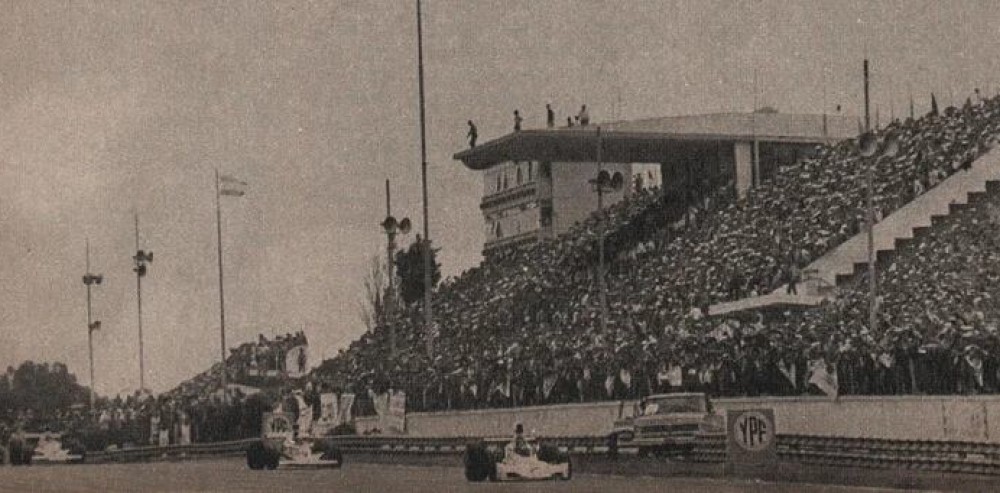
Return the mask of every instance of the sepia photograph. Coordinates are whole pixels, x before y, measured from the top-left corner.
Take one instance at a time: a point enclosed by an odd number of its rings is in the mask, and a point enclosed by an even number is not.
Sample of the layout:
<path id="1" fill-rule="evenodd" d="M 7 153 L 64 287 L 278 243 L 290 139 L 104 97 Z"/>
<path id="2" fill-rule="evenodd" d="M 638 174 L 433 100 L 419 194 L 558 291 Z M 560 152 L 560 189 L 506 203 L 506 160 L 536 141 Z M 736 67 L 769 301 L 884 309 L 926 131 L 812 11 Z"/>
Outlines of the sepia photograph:
<path id="1" fill-rule="evenodd" d="M 1000 491 L 1000 2 L 984 0 L 0 0 L 0 492 L 721 492 Z"/>

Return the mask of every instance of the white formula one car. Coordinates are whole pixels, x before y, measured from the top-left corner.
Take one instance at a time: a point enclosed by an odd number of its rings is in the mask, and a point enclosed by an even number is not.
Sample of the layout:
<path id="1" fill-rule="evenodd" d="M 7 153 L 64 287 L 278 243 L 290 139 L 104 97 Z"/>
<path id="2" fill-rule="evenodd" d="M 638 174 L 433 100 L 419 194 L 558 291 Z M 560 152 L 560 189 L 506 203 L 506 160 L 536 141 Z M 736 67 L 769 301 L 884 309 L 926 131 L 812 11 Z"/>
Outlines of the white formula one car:
<path id="1" fill-rule="evenodd" d="M 83 459 L 82 455 L 77 454 L 73 454 L 63 448 L 60 435 L 44 434 L 40 436 L 38 443 L 33 452 L 31 460 L 31 464 L 61 464 L 79 462 Z"/>
<path id="2" fill-rule="evenodd" d="M 343 463 L 343 458 L 339 450 L 325 448 L 322 443 L 318 443 L 311 440 L 301 440 L 297 441 L 287 440 L 283 446 L 278 466 L 283 469 L 306 469 L 329 468 L 340 468 Z"/>
<path id="3" fill-rule="evenodd" d="M 527 440 L 527 448 L 519 452 L 510 445 L 506 446 L 493 440 L 467 445 L 464 462 L 466 479 L 470 481 L 479 482 L 488 479 L 492 481 L 523 481 L 559 479 L 568 480 L 572 478 L 572 464 L 568 454 L 561 452 L 555 447 L 544 445 L 540 446 L 533 440 Z"/>
<path id="4" fill-rule="evenodd" d="M 283 413 L 265 413 L 264 418 L 262 439 L 253 443 L 247 450 L 247 463 L 249 468 L 254 470 L 267 469 L 271 470 L 279 468 L 288 469 L 340 468 L 343 464 L 343 454 L 338 448 L 322 440 L 313 437 L 295 436 L 290 417 Z"/>
<path id="5" fill-rule="evenodd" d="M 247 451 L 247 463 L 249 468 L 257 470 L 264 469 L 301 469 L 340 468 L 343 464 L 343 455 L 337 448 L 330 446 L 318 440 L 300 438 L 295 440 L 290 439 L 282 441 L 270 439 L 263 439 L 252 444 Z"/>

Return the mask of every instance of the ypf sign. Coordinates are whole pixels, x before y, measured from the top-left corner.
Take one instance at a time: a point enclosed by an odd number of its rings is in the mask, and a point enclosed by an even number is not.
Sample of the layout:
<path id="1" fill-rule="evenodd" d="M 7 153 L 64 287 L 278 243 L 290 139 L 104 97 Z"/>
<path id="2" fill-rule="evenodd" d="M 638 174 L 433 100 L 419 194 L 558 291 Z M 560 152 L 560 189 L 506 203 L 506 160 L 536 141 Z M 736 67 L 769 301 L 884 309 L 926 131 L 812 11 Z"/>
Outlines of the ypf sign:
<path id="1" fill-rule="evenodd" d="M 749 409 L 745 410 L 727 410 L 727 456 L 732 464 L 760 464 L 773 463 L 776 459 L 776 441 L 777 437 L 773 409 Z"/>

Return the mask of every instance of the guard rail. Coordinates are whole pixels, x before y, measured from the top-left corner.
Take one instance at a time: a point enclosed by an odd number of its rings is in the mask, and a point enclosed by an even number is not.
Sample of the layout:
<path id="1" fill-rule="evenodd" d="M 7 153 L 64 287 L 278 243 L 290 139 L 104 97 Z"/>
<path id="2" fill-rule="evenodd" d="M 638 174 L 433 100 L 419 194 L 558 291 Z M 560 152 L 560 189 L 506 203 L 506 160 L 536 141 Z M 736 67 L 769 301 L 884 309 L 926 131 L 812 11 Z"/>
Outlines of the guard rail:
<path id="1" fill-rule="evenodd" d="M 897 468 L 932 471 L 1000 475 L 1000 443 L 895 440 L 831 436 L 777 435 L 777 453 L 780 461 L 826 466 L 893 469 Z M 393 455 L 398 454 L 437 455 L 462 455 L 467 444 L 483 439 L 479 437 L 415 437 L 387 436 L 345 436 L 328 438 L 328 442 L 349 454 Z M 173 460 L 242 455 L 256 439 L 238 441 L 183 445 L 141 447 L 101 452 L 90 452 L 85 455 L 85 462 L 129 462 L 155 460 Z M 636 449 L 625 444 L 615 446 L 605 436 L 565 436 L 561 437 L 539 437 L 538 442 L 577 455 L 603 455 L 613 451 L 623 455 L 635 455 Z M 722 463 L 726 461 L 726 436 L 722 434 L 699 434 L 689 460 L 706 463 Z M 500 443 L 506 439 L 491 439 Z"/>

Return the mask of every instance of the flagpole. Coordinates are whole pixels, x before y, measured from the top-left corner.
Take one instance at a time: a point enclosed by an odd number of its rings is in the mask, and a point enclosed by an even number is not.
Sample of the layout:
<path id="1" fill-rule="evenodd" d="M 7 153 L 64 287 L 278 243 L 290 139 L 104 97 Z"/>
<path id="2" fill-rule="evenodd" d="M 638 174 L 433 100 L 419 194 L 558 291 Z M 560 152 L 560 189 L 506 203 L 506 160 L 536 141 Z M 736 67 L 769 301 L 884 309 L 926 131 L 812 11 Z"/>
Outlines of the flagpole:
<path id="1" fill-rule="evenodd" d="M 221 381 L 223 403 L 227 403 L 227 379 L 225 325 L 224 296 L 223 259 L 222 243 L 221 208 L 219 178 L 218 170 L 216 168 L 215 173 L 216 210 L 217 222 L 217 248 L 219 283 L 220 330 L 220 337 L 221 345 L 220 350 L 222 362 Z"/>

